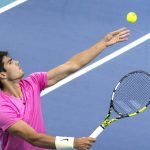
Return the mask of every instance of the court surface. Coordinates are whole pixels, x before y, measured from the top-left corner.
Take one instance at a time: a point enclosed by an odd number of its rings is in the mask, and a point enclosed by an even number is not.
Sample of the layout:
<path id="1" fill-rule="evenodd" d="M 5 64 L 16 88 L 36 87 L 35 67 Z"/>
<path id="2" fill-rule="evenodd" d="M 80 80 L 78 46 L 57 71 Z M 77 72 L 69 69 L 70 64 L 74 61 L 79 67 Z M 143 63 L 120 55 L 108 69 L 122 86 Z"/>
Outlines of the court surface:
<path id="1" fill-rule="evenodd" d="M 0 49 L 2 50 L 7 49 L 13 58 L 18 59 L 25 72 L 25 77 L 34 72 L 43 71 L 47 71 L 67 61 L 71 56 L 88 48 L 100 40 L 109 32 L 125 26 L 131 30 L 131 35 L 128 41 L 109 47 L 105 51 L 89 64 L 89 65 L 100 60 L 105 57 L 140 38 L 150 33 L 150 18 L 149 14 L 150 10 L 150 0 L 142 1 L 137 0 L 133 1 L 128 0 L 124 1 L 112 0 L 77 0 L 73 1 L 69 0 L 28 0 L 28 1 L 0 14 Z M 53 135 L 83 137 L 84 136 L 89 136 L 93 131 L 103 120 L 107 112 L 113 88 L 123 75 L 135 70 L 144 70 L 150 73 L 150 41 L 147 37 L 145 41 L 122 54 L 104 63 L 76 78 L 49 92 L 42 96 L 42 108 L 47 134 Z M 150 147 L 149 138 L 150 140 L 150 108 L 141 114 L 132 118 L 125 119 L 113 124 L 106 129 L 97 140 L 91 150 L 134 150 L 148 150 Z M 128 23 L 125 18 L 127 13 L 134 10 L 138 15 L 138 21 L 134 24 Z M 0 7 L 6 6 L 6 1 L 0 0 Z M 12 0 L 8 1 L 9 4 Z"/>

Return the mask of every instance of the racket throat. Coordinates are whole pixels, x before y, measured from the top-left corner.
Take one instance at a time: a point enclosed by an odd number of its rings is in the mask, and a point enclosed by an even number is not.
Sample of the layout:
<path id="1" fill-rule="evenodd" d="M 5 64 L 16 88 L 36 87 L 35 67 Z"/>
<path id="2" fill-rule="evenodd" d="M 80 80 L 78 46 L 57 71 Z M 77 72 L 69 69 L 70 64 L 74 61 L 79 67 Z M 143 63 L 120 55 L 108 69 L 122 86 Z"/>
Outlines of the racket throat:
<path id="1" fill-rule="evenodd" d="M 106 119 L 104 120 L 101 126 L 104 130 L 108 125 L 109 125 L 114 122 L 118 120 L 117 118 L 114 118 L 110 120 Z"/>

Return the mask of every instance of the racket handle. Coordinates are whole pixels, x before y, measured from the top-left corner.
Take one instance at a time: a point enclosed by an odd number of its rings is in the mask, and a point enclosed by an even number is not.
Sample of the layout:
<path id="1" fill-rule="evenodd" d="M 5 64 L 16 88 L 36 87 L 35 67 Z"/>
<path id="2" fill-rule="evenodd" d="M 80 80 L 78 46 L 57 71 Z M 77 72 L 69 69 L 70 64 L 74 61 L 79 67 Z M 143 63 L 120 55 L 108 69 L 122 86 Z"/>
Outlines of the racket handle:
<path id="1" fill-rule="evenodd" d="M 95 130 L 90 136 L 90 137 L 95 138 L 97 138 L 101 133 L 104 129 L 100 126 L 98 126 Z"/>

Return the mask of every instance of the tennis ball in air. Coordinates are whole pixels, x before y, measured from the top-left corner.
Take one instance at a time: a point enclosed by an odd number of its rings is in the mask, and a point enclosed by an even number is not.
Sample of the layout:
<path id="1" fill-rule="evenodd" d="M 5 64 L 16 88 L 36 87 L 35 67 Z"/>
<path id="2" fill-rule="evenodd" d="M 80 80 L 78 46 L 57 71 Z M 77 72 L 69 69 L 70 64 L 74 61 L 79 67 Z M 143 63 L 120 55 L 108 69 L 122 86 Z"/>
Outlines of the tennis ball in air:
<path id="1" fill-rule="evenodd" d="M 135 23 L 137 20 L 137 14 L 134 12 L 129 12 L 126 17 L 127 21 L 131 23 Z"/>

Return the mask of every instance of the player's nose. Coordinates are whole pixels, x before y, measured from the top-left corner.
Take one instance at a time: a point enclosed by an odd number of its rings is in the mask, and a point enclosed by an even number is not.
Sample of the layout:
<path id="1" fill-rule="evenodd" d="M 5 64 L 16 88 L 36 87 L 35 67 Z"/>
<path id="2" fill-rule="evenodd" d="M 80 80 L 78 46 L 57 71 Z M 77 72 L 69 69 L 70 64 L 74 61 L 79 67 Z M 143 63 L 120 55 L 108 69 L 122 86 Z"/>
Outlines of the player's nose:
<path id="1" fill-rule="evenodd" d="M 16 62 L 14 63 L 19 64 L 19 61 L 17 60 L 14 61 Z"/>
<path id="2" fill-rule="evenodd" d="M 17 60 L 15 60 L 15 64 L 19 66 L 19 61 Z"/>

